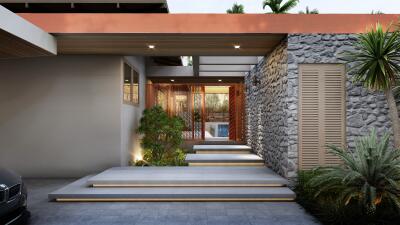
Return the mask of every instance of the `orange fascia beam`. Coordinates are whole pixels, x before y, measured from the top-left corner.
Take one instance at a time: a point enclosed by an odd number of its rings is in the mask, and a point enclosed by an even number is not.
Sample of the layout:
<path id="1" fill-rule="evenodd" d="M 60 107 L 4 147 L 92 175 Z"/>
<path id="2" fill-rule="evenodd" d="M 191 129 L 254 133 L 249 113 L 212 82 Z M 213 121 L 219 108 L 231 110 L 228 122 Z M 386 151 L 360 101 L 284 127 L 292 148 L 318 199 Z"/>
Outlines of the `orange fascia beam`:
<path id="1" fill-rule="evenodd" d="M 281 14 L 277 15 L 271 14 L 182 14 L 89 14 L 55 13 L 50 14 L 34 13 L 21 13 L 20 16 L 50 33 L 57 34 L 122 34 L 126 33 L 131 34 L 283 34 L 306 33 L 324 33 L 329 34 L 352 33 L 361 33 L 365 32 L 367 28 L 373 26 L 378 22 L 382 24 L 386 27 L 392 23 L 396 23 L 399 19 L 400 14 L 385 14 L 381 15 L 359 14 L 322 14 L 312 15 L 290 14 Z"/>

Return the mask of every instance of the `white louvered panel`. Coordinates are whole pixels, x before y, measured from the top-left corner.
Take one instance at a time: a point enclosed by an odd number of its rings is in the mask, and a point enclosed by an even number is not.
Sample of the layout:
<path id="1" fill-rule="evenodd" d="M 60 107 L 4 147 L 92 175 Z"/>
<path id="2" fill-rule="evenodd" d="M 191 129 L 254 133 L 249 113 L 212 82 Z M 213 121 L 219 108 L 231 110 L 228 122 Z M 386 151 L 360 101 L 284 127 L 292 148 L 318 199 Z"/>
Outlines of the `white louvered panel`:
<path id="1" fill-rule="evenodd" d="M 301 169 L 311 169 L 319 165 L 332 165 L 340 163 L 340 160 L 335 156 L 327 152 L 326 144 L 332 144 L 340 146 L 344 146 L 345 134 L 345 95 L 344 74 L 345 76 L 344 65 L 335 64 L 308 64 L 299 66 L 299 96 L 300 100 L 299 109 L 299 153 L 300 159 L 299 161 Z"/>

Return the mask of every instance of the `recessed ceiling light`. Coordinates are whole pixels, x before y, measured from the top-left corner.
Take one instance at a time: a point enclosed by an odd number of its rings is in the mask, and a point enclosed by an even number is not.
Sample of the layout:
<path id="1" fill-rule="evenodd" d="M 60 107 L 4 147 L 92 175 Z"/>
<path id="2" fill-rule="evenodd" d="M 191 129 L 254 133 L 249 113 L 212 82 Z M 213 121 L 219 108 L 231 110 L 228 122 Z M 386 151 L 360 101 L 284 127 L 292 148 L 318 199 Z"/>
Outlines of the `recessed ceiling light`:
<path id="1" fill-rule="evenodd" d="M 172 79 L 169 81 L 173 82 L 176 80 Z"/>
<path id="2" fill-rule="evenodd" d="M 149 50 L 150 49 L 154 49 L 155 47 L 155 45 L 148 45 Z"/>
<path id="3" fill-rule="evenodd" d="M 236 49 L 240 49 L 241 46 L 239 45 L 234 45 L 235 50 Z"/>
<path id="4" fill-rule="evenodd" d="M 221 78 L 220 80 L 219 78 L 218 82 L 222 82 Z"/>
<path id="5" fill-rule="evenodd" d="M 129 80 L 125 80 L 125 82 L 129 82 Z"/>

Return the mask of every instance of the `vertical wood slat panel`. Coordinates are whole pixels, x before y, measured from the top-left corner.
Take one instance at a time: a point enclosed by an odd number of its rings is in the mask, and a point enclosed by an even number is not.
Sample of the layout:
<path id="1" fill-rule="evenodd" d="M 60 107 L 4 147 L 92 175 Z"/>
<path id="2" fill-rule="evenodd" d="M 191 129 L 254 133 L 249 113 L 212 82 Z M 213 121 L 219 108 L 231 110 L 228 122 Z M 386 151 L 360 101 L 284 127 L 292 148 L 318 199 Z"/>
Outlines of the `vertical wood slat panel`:
<path id="1" fill-rule="evenodd" d="M 332 165 L 339 164 L 340 160 L 335 156 L 327 152 L 326 144 L 333 144 L 339 146 L 343 146 L 345 142 L 345 69 L 344 65 L 338 64 L 304 64 L 299 66 L 299 97 L 300 101 L 299 108 L 299 165 L 300 169 L 311 169 L 319 165 Z"/>
<path id="2" fill-rule="evenodd" d="M 236 99 L 236 90 L 235 86 L 230 86 L 229 89 L 229 139 L 232 140 L 236 140 Z"/>
<path id="3" fill-rule="evenodd" d="M 236 141 L 244 141 L 244 132 L 245 114 L 244 109 L 245 101 L 244 86 L 241 82 L 241 84 L 236 84 L 238 91 L 237 89 L 238 94 L 236 103 L 237 109 L 236 116 L 237 114 L 236 125 L 236 133 L 237 133 L 236 137 Z"/>

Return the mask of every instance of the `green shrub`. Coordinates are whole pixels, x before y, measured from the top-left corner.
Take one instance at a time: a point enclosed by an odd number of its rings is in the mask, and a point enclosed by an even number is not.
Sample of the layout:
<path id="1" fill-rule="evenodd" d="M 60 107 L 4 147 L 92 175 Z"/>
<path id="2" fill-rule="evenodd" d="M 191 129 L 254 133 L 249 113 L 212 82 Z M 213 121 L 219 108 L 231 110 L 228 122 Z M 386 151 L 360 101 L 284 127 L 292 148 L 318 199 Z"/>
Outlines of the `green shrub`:
<path id="1" fill-rule="evenodd" d="M 357 140 L 354 151 L 350 151 L 333 146 L 329 146 L 331 152 L 341 158 L 343 162 L 341 166 L 325 167 L 321 167 L 311 171 L 300 171 L 298 181 L 295 190 L 298 196 L 298 202 L 313 214 L 326 224 L 369 224 L 374 225 L 383 224 L 398 224 L 400 208 L 400 150 L 393 150 L 389 148 L 389 135 L 386 135 L 379 141 L 375 131 L 369 135 Z"/>
<path id="2" fill-rule="evenodd" d="M 142 146 L 144 150 L 144 154 L 143 159 L 151 165 L 159 166 L 176 165 L 182 165 L 186 154 L 180 150 L 179 147 L 183 142 L 182 133 L 184 126 L 183 120 L 179 117 L 169 117 L 167 113 L 159 106 L 155 106 L 151 108 L 144 110 L 143 117 L 141 118 L 139 127 L 137 131 L 138 133 L 143 135 L 142 142 Z"/>

